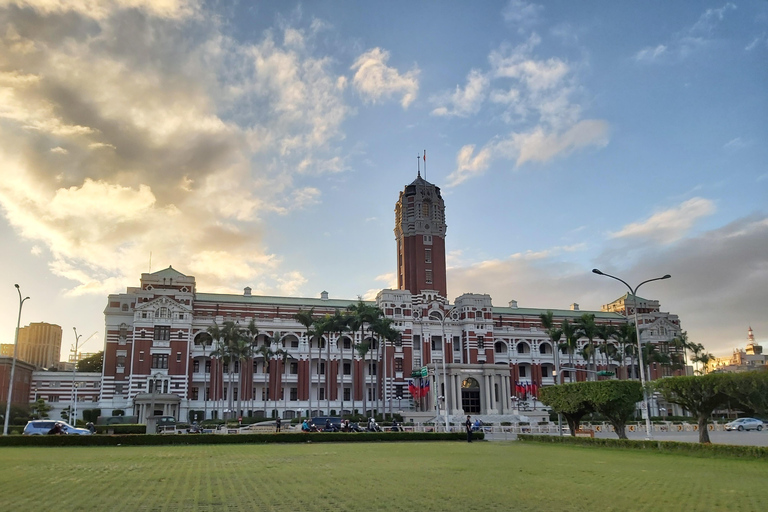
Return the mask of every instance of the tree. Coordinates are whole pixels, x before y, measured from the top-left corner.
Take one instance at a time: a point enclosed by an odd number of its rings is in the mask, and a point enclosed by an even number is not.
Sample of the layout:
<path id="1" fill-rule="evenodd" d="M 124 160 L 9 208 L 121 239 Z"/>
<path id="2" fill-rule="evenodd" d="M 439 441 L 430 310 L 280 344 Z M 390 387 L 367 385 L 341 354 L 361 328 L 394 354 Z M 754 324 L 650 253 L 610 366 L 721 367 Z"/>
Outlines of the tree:
<path id="1" fill-rule="evenodd" d="M 556 368 L 559 372 L 560 367 L 559 358 L 560 353 L 559 342 L 563 334 L 563 330 L 556 327 L 554 323 L 554 315 L 552 311 L 548 311 L 545 313 L 540 314 L 540 318 L 543 328 L 548 335 L 553 349 L 553 354 Z M 555 376 L 555 382 L 559 384 L 560 378 L 560 374 Z"/>
<path id="2" fill-rule="evenodd" d="M 204 405 L 203 420 L 207 419 L 207 407 L 208 397 L 206 396 L 208 387 L 208 372 L 206 372 L 206 362 L 207 364 L 206 351 L 207 347 L 212 346 L 213 339 L 209 333 L 205 332 L 195 337 L 194 340 L 195 345 L 202 345 L 203 351 L 203 372 L 204 376 L 203 397 Z"/>
<path id="3" fill-rule="evenodd" d="M 101 351 L 89 356 L 82 359 L 77 362 L 77 371 L 82 372 L 96 372 L 101 373 L 103 368 L 104 351 Z"/>
<path id="4" fill-rule="evenodd" d="M 47 404 L 43 398 L 39 398 L 31 405 L 32 419 L 45 419 L 49 417 L 48 412 L 52 410 L 52 407 Z"/>
<path id="5" fill-rule="evenodd" d="M 626 366 L 626 356 L 630 356 L 630 367 L 634 369 L 634 358 L 636 357 L 635 334 L 635 329 L 633 324 L 625 323 L 620 325 L 614 334 L 614 336 L 619 346 L 618 354 L 620 354 L 620 363 L 624 370 L 624 378 L 629 378 L 630 376 Z M 634 374 L 633 378 L 638 378 Z"/>
<path id="6" fill-rule="evenodd" d="M 566 319 L 564 319 L 561 324 L 562 333 L 565 338 L 565 343 L 560 344 L 559 348 L 563 348 L 567 350 L 569 357 L 569 367 L 574 368 L 574 362 L 573 357 L 575 352 L 578 347 L 578 332 L 577 327 Z"/>
<path id="7" fill-rule="evenodd" d="M 700 443 L 710 443 L 707 427 L 709 418 L 715 409 L 721 406 L 726 405 L 729 399 L 729 391 L 733 390 L 732 382 L 734 374 L 718 374 L 714 373 L 709 375 L 697 376 L 672 377 L 658 380 L 654 383 L 655 389 L 659 391 L 666 401 L 677 404 L 690 412 L 697 418 Z"/>
<path id="8" fill-rule="evenodd" d="M 311 380 L 311 366 L 312 352 L 311 341 L 314 334 L 312 327 L 315 321 L 314 314 L 314 308 L 312 308 L 308 311 L 301 310 L 294 315 L 294 319 L 305 328 L 306 335 L 309 349 L 309 367 L 310 371 L 309 378 L 309 415 L 310 419 L 312 415 Z"/>
<path id="9" fill-rule="evenodd" d="M 570 383 L 560 385 L 545 387 L 540 390 L 539 395 L 539 400 L 546 405 L 550 406 L 554 411 L 560 413 L 565 417 L 569 427 L 571 436 L 575 436 L 576 431 L 580 428 L 581 419 L 586 415 L 594 412 L 594 407 L 587 398 L 582 383 Z"/>
<path id="10" fill-rule="evenodd" d="M 348 314 L 343 314 L 337 309 L 334 314 L 330 319 L 331 331 L 337 334 L 337 342 L 340 352 L 340 366 L 338 370 L 338 388 L 341 394 L 341 411 L 339 415 L 343 417 L 344 403 L 344 399 L 343 392 L 344 388 L 343 375 L 344 353 L 343 342 L 341 339 L 344 332 L 348 332 L 351 318 Z"/>
<path id="11" fill-rule="evenodd" d="M 364 342 L 364 334 L 366 325 L 370 326 L 374 321 L 383 316 L 383 312 L 380 308 L 364 303 L 361 297 L 358 297 L 358 303 L 348 306 L 348 310 L 352 315 L 349 326 L 352 331 L 360 330 L 360 342 Z M 354 352 L 357 346 L 353 345 L 352 378 L 353 382 L 352 393 L 352 408 L 354 414 L 355 392 L 355 370 Z"/>
<path id="12" fill-rule="evenodd" d="M 620 439 L 627 439 L 625 428 L 627 422 L 631 420 L 635 412 L 637 403 L 643 399 L 642 385 L 637 381 L 607 380 L 603 381 L 583 384 L 588 384 L 588 397 L 596 411 L 606 417 L 614 428 Z"/>
<path id="13" fill-rule="evenodd" d="M 255 350 L 255 354 L 262 356 L 264 360 L 265 370 L 268 376 L 268 391 L 269 389 L 269 380 L 271 380 L 271 361 L 274 357 L 276 355 L 276 351 L 273 351 L 271 347 L 271 342 L 265 342 L 265 344 L 259 347 Z M 269 400 L 269 397 L 267 393 L 266 399 Z M 270 413 L 270 417 L 272 416 Z"/>
<path id="14" fill-rule="evenodd" d="M 316 320 L 313 328 L 315 333 L 318 338 L 318 343 L 319 347 L 324 341 L 327 349 L 327 356 L 324 364 L 325 386 L 326 409 L 326 413 L 330 415 L 330 380 L 329 378 L 330 372 L 328 367 L 330 362 L 330 345 L 329 340 L 324 339 L 327 333 L 333 332 L 332 315 L 326 314 L 325 316 Z"/>
<path id="15" fill-rule="evenodd" d="M 616 350 L 615 345 L 609 344 L 609 340 L 616 338 L 616 327 L 609 324 L 598 324 L 596 330 L 598 339 L 602 339 L 603 343 L 599 348 L 599 352 L 605 356 L 606 362 L 606 370 L 613 356 L 616 354 Z"/>
<path id="16" fill-rule="evenodd" d="M 576 323 L 580 337 L 586 337 L 588 342 L 584 350 L 585 353 L 592 358 L 593 362 L 591 370 L 596 371 L 596 357 L 597 351 L 593 341 L 598 335 L 598 328 L 596 323 L 594 314 L 584 313 L 576 321 Z M 587 359 L 588 365 L 590 361 Z"/>
<path id="17" fill-rule="evenodd" d="M 364 363 L 366 354 L 370 351 L 370 343 L 367 339 L 361 342 L 362 343 L 355 344 L 355 349 Z M 366 388 L 364 385 L 363 390 L 363 414 L 367 416 L 367 401 Z"/>
<path id="18" fill-rule="evenodd" d="M 377 406 L 380 412 L 384 409 L 384 368 L 385 364 L 382 357 L 385 353 L 385 350 L 381 350 L 381 342 L 385 339 L 385 348 L 387 339 L 396 339 L 399 334 L 393 326 L 395 320 L 381 316 L 372 325 L 372 330 L 377 337 L 376 352 L 377 371 L 376 372 L 376 400 Z M 381 402 L 381 407 L 378 407 L 379 402 Z M 439 390 L 434 391 L 439 394 Z"/>
<path id="19" fill-rule="evenodd" d="M 764 370 L 758 370 L 734 374 L 731 380 L 727 393 L 732 399 L 731 405 L 734 405 L 751 415 L 762 417 L 768 415 L 768 371 Z"/>

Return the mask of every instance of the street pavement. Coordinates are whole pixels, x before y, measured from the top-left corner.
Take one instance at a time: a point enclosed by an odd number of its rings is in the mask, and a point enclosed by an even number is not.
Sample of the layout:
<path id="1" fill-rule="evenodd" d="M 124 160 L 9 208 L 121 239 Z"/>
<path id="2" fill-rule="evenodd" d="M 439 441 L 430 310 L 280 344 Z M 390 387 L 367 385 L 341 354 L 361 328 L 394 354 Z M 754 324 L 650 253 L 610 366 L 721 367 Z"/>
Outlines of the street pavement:
<path id="1" fill-rule="evenodd" d="M 711 442 L 715 444 L 743 445 L 760 446 L 768 446 L 768 431 L 765 430 L 761 432 L 751 431 L 740 432 L 736 431 L 729 432 L 717 431 L 709 433 Z M 698 442 L 698 432 L 653 432 L 653 439 L 661 441 Z M 486 440 L 494 441 L 517 440 L 517 434 L 502 432 L 494 432 L 485 434 Z M 628 433 L 628 438 L 634 440 L 645 440 L 645 432 L 635 432 L 633 433 Z M 599 432 L 594 435 L 598 438 L 617 438 L 616 434 L 611 432 Z"/>

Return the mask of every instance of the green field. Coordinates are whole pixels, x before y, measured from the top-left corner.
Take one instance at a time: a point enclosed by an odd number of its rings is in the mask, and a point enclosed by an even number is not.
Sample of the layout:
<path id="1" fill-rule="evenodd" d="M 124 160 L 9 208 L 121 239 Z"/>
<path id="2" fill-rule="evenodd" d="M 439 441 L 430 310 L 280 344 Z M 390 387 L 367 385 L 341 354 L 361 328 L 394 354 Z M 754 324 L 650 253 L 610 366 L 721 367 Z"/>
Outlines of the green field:
<path id="1" fill-rule="evenodd" d="M 176 446 L 144 447 L 0 448 L 0 509 L 9 511 L 88 510 L 160 511 L 165 510 L 202 511 L 226 510 L 351 511 L 414 511 L 437 510 L 461 511 L 516 510 L 546 511 L 669 510 L 766 510 L 768 503 L 764 489 L 768 476 L 768 463 L 758 460 L 720 459 L 585 447 L 493 442 L 413 442 L 409 443 Z"/>

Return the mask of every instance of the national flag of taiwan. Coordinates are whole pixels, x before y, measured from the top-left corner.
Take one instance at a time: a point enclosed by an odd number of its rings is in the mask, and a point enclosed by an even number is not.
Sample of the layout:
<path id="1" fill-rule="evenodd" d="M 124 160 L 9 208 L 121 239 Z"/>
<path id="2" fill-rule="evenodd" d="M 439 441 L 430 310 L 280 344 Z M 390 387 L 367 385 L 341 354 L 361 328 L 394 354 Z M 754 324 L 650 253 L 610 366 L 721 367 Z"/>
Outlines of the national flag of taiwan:
<path id="1" fill-rule="evenodd" d="M 413 381 L 409 381 L 408 388 L 410 393 L 414 399 L 418 399 L 420 396 L 419 392 L 419 388 L 416 387 Z"/>
<path id="2" fill-rule="evenodd" d="M 423 379 L 421 380 L 420 389 L 421 387 L 420 392 L 421 396 L 426 396 L 429 394 L 430 388 L 430 380 L 428 379 Z"/>

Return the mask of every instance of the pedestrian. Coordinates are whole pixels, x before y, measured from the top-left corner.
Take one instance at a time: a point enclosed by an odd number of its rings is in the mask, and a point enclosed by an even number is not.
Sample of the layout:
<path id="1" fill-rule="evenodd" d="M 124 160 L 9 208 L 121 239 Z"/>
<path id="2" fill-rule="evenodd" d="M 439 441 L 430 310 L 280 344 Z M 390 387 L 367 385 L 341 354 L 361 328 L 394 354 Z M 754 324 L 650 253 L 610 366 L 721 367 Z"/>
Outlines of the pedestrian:
<path id="1" fill-rule="evenodd" d="M 467 442 L 471 443 L 472 441 L 472 424 L 470 415 L 468 415 L 465 424 L 465 428 L 467 435 Z"/>
<path id="2" fill-rule="evenodd" d="M 89 433 L 94 434 L 96 431 L 96 429 L 93 423 L 92 422 L 88 422 L 86 426 L 86 428 L 91 432 Z"/>
<path id="3" fill-rule="evenodd" d="M 278 432 L 278 434 L 281 430 L 281 418 L 278 417 L 276 420 L 276 432 Z"/>

